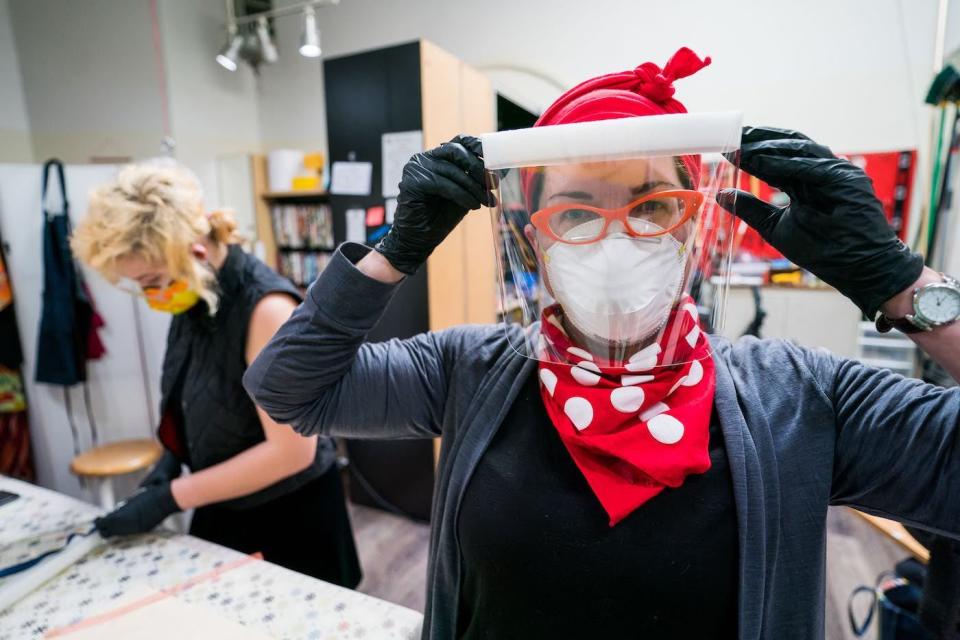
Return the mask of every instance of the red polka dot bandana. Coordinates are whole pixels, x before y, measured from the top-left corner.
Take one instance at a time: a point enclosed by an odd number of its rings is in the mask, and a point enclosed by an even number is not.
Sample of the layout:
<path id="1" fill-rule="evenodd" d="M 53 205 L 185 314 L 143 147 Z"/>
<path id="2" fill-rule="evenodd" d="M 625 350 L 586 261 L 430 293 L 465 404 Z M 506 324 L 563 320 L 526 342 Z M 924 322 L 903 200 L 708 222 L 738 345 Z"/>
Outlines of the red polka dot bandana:
<path id="1" fill-rule="evenodd" d="M 565 446 L 608 515 L 611 527 L 666 488 L 679 488 L 689 475 L 705 473 L 710 467 L 709 449 L 709 425 L 715 389 L 715 371 L 706 336 L 700 331 L 695 304 L 687 297 L 674 309 L 661 336 L 681 336 L 669 342 L 676 353 L 665 355 L 662 340 L 642 349 L 621 363 L 607 362 L 574 345 L 562 328 L 562 311 L 557 304 L 543 311 L 540 336 L 552 346 L 541 350 L 539 373 L 541 395 L 547 411 Z M 657 366 L 663 361 L 682 363 L 668 366 Z"/>

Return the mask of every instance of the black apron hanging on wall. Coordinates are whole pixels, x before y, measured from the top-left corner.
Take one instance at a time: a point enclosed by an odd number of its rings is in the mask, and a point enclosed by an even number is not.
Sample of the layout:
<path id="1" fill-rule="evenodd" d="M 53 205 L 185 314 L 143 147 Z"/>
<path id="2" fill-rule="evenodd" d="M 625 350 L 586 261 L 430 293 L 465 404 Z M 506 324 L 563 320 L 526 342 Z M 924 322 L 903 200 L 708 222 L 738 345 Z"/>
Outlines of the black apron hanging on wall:
<path id="1" fill-rule="evenodd" d="M 100 357 L 105 352 L 96 330 L 103 324 L 93 305 L 69 246 L 71 227 L 63 166 L 59 160 L 51 159 L 44 164 L 42 180 L 41 207 L 44 218 L 43 235 L 44 283 L 42 298 L 42 308 L 37 349 L 36 382 L 70 386 L 86 380 L 86 360 Z M 59 182 L 62 212 L 47 211 L 46 200 L 50 168 L 56 169 Z"/>

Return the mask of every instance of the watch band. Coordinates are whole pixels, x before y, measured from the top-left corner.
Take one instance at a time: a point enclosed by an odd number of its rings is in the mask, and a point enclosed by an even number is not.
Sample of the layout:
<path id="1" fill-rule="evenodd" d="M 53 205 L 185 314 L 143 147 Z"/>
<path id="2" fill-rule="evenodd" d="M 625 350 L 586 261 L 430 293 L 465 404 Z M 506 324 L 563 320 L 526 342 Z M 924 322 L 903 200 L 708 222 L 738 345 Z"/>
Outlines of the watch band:
<path id="1" fill-rule="evenodd" d="M 905 334 L 915 334 L 927 331 L 915 325 L 906 318 L 891 319 L 880 313 L 877 317 L 875 323 L 876 329 L 881 333 L 887 333 L 894 329 L 898 330 Z"/>

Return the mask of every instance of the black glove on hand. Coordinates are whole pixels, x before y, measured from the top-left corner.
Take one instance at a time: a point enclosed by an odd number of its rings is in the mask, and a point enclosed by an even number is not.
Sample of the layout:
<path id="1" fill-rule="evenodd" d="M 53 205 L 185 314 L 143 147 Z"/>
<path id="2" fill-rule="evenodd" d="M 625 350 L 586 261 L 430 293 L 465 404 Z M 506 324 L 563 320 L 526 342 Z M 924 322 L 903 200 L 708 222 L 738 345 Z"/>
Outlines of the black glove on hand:
<path id="1" fill-rule="evenodd" d="M 798 132 L 771 128 L 744 127 L 739 166 L 748 173 L 785 192 L 790 198 L 790 205 L 778 208 L 742 191 L 727 188 L 718 194 L 718 203 L 745 221 L 788 259 L 834 287 L 858 306 L 869 319 L 874 319 L 881 305 L 913 284 L 919 277 L 924 265 L 923 257 L 913 252 L 896 237 L 873 190 L 871 181 L 861 169 L 847 161 L 836 158 L 828 148 L 818 144 Z"/>
<path id="2" fill-rule="evenodd" d="M 164 449 L 163 455 L 150 472 L 138 485 L 142 488 L 146 488 L 163 484 L 168 483 L 177 478 L 181 475 L 182 471 L 181 463 L 168 449 Z"/>
<path id="3" fill-rule="evenodd" d="M 398 270 L 411 276 L 470 210 L 494 205 L 494 198 L 486 186 L 481 144 L 477 137 L 457 136 L 449 142 L 428 151 L 414 155 L 403 169 L 393 226 L 387 235 L 374 247 Z"/>
<path id="4" fill-rule="evenodd" d="M 148 487 L 136 494 L 112 512 L 95 520 L 94 525 L 102 536 L 106 538 L 117 535 L 128 535 L 147 532 L 151 530 L 162 522 L 168 516 L 181 510 L 173 498 L 169 482 Z"/>

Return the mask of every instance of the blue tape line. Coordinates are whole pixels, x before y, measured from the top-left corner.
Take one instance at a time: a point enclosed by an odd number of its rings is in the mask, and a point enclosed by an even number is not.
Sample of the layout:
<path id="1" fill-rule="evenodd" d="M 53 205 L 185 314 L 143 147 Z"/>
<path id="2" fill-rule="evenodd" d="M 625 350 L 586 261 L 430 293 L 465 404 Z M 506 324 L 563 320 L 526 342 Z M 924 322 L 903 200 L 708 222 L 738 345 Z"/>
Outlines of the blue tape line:
<path id="1" fill-rule="evenodd" d="M 68 536 L 64 544 L 60 548 L 53 549 L 33 558 L 6 567 L 0 568 L 0 578 L 4 578 L 27 570 L 38 564 L 45 559 L 61 552 L 68 547 L 71 542 L 76 538 L 89 536 L 95 529 L 85 533 L 73 533 Z"/>

